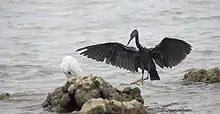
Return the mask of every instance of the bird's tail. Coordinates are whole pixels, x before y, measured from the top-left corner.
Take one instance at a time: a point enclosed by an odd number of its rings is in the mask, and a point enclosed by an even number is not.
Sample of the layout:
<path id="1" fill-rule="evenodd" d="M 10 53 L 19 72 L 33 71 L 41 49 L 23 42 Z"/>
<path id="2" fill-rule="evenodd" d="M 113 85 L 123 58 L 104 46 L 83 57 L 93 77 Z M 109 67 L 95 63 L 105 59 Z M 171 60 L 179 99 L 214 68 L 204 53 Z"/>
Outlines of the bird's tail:
<path id="1" fill-rule="evenodd" d="M 151 81 L 156 80 L 160 80 L 160 78 L 156 70 L 152 70 L 151 72 L 150 70 L 150 80 L 153 80 Z"/>

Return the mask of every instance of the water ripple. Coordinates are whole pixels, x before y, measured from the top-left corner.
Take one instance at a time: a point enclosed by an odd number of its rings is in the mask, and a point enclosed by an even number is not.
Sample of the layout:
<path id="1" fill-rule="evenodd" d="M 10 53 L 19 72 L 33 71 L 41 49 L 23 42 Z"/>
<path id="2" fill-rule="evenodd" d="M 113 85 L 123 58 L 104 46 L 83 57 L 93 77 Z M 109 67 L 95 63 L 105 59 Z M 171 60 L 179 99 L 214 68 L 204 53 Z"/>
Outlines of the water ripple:
<path id="1" fill-rule="evenodd" d="M 143 46 L 152 47 L 159 43 L 165 37 L 177 37 L 191 43 L 193 47 L 193 51 L 182 63 L 171 69 L 162 69 L 157 66 L 161 80 L 152 82 L 148 80 L 140 88 L 150 113 L 177 113 L 181 112 L 188 113 L 215 113 L 219 112 L 219 105 L 220 101 L 219 97 L 220 84 L 209 85 L 198 83 L 193 85 L 185 86 L 181 85 L 184 70 L 194 67 L 201 68 L 219 67 L 220 55 L 220 36 L 219 32 L 220 28 L 220 8 L 218 0 L 198 0 L 194 1 L 190 0 L 152 0 L 148 1 L 140 0 L 116 1 L 112 0 L 104 1 L 99 0 L 91 1 L 72 1 L 66 0 L 58 1 L 46 0 L 42 1 L 30 0 L 10 0 L 10 1 L 0 1 L 0 58 L 0 92 L 7 92 L 13 95 L 10 101 L 0 101 L 0 113 L 45 113 L 40 106 L 49 91 L 51 91 L 56 87 L 62 85 L 65 81 L 65 77 L 60 71 L 59 66 L 63 56 L 69 55 L 74 56 L 79 62 L 87 73 L 93 73 L 101 76 L 115 86 L 122 89 L 141 77 L 141 72 L 133 73 L 107 65 L 103 63 L 94 61 L 81 56 L 75 50 L 81 47 L 88 45 L 107 42 L 119 42 L 125 44 L 128 40 L 130 31 L 136 27 L 140 32 L 140 40 Z M 135 45 L 133 41 L 131 45 Z M 136 87 L 135 85 L 130 87 Z"/>

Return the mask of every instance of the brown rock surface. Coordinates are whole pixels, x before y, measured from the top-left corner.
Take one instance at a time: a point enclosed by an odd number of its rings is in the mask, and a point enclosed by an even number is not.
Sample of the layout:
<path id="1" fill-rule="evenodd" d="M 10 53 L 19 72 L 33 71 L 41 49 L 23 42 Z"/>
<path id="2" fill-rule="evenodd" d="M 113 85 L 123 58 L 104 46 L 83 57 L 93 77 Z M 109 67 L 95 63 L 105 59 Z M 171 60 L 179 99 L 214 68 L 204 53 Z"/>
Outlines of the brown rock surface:
<path id="1" fill-rule="evenodd" d="M 104 101 L 110 103 L 110 104 L 113 102 L 114 105 L 110 105 L 109 104 L 106 106 L 112 106 L 115 108 L 119 105 L 115 105 L 115 103 L 120 105 L 121 104 L 126 103 L 123 101 L 131 101 L 131 104 L 125 105 L 129 107 L 129 106 L 134 107 L 133 104 L 138 104 L 133 101 L 137 101 L 142 105 L 144 104 L 144 100 L 140 94 L 141 92 L 139 88 L 133 88 L 127 87 L 125 88 L 121 91 L 116 88 L 112 87 L 109 83 L 105 81 L 100 77 L 89 75 L 91 76 L 80 77 L 76 77 L 69 80 L 61 87 L 56 88 L 52 93 L 49 93 L 46 99 L 42 105 L 44 109 L 45 109 L 49 111 L 64 112 L 68 112 L 79 111 L 84 105 L 88 100 L 100 98 L 105 99 Z M 130 108 L 125 108 L 126 110 L 125 111 L 133 110 L 134 108 L 128 109 Z M 121 108 L 123 107 L 119 107 L 117 108 Z"/>

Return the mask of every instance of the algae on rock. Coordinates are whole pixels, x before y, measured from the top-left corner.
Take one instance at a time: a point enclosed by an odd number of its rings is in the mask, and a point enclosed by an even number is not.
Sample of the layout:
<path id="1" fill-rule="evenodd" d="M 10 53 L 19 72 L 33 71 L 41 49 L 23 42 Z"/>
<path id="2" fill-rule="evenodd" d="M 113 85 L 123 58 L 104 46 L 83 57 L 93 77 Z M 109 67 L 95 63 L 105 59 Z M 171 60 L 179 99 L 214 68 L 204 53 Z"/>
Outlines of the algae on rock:
<path id="1" fill-rule="evenodd" d="M 119 102 L 136 100 L 142 104 L 144 104 L 144 100 L 140 94 L 141 92 L 139 88 L 133 88 L 127 87 L 125 88 L 121 91 L 113 87 L 107 82 L 105 81 L 100 77 L 90 75 L 90 76 L 81 77 L 77 77 L 73 78 L 67 82 L 61 87 L 56 88 L 52 93 L 49 93 L 44 103 L 42 104 L 43 108 L 49 111 L 64 112 L 66 112 L 79 111 L 84 104 L 90 99 L 99 98 L 101 98 L 109 100 L 115 100 Z"/>
<path id="2" fill-rule="evenodd" d="M 199 82 L 212 83 L 220 82 L 220 69 L 218 68 L 212 68 L 210 69 L 193 69 L 189 71 L 186 73 L 185 73 L 183 81 L 183 83 L 187 85 L 191 84 L 195 82 Z"/>

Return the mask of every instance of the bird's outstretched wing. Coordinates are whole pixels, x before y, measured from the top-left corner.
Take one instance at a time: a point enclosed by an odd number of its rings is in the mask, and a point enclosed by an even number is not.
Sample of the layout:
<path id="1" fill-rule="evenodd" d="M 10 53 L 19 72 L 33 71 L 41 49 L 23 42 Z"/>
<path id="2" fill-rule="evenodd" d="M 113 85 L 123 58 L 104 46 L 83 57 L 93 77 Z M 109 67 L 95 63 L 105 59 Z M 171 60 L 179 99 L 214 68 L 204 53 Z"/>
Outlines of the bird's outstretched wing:
<path id="1" fill-rule="evenodd" d="M 86 50 L 82 52 L 81 51 L 80 55 L 87 56 L 87 58 L 89 58 L 94 59 L 94 60 L 103 62 L 105 60 L 106 63 L 111 65 L 129 70 L 134 72 L 138 72 L 139 64 L 139 59 L 138 59 L 140 55 L 139 54 L 137 49 L 133 47 L 128 47 L 120 43 L 104 43 L 102 44 L 92 45 L 81 48 L 76 50 L 77 51 Z"/>
<path id="2" fill-rule="evenodd" d="M 190 53 L 192 49 L 191 50 L 191 45 L 186 42 L 182 40 L 171 38 L 164 38 L 160 43 L 153 48 L 151 49 L 151 53 L 153 58 L 158 65 L 162 68 L 167 67 L 168 69 L 168 67 L 172 68 L 174 66 L 178 64 Z"/>

